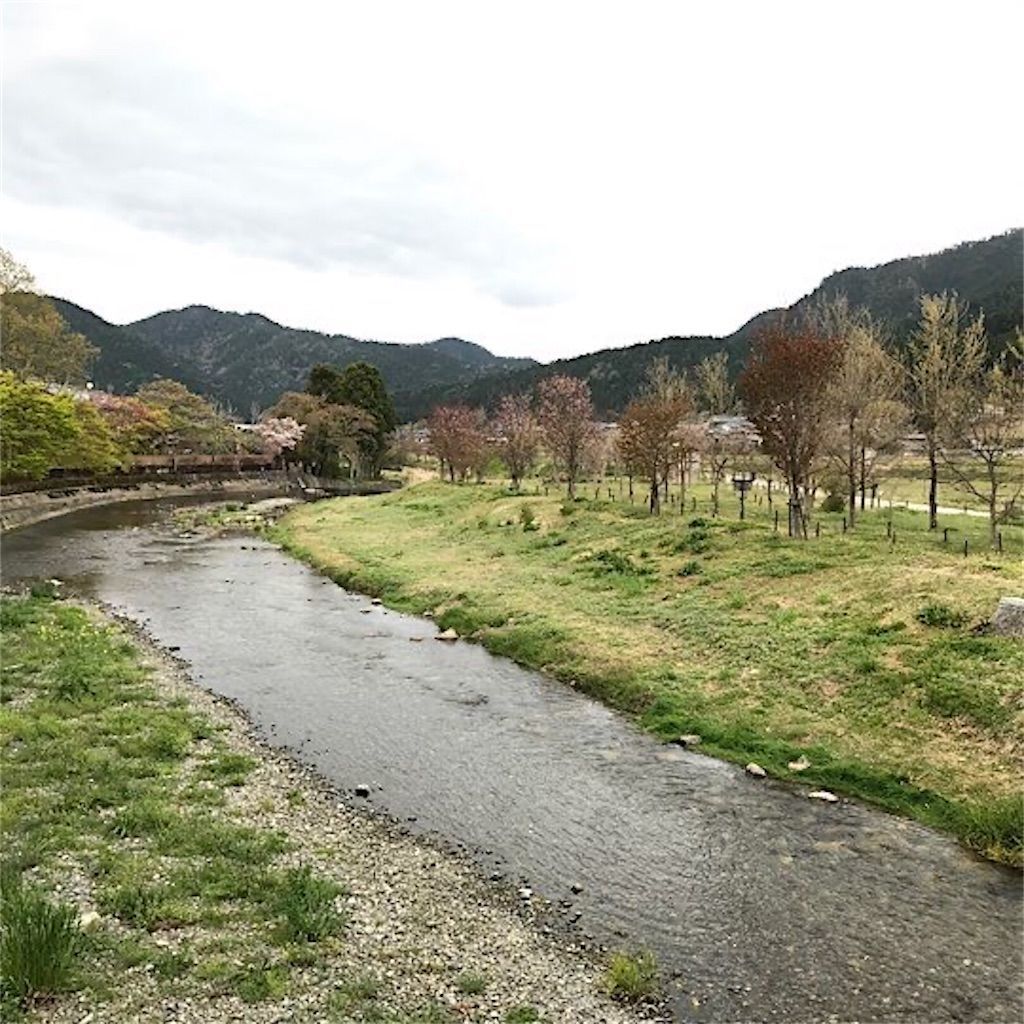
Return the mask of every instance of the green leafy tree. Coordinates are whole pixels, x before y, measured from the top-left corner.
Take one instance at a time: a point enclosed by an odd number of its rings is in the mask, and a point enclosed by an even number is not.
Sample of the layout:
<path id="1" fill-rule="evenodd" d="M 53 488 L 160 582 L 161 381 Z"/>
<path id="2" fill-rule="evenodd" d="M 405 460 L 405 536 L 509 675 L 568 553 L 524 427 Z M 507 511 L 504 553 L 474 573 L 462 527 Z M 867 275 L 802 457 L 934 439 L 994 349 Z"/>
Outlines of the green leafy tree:
<path id="1" fill-rule="evenodd" d="M 21 380 L 9 372 L 0 372 L 0 474 L 5 479 L 39 480 L 43 478 L 51 468 L 59 464 L 63 453 L 76 442 L 80 428 L 75 416 L 75 401 L 68 395 L 53 395 L 37 382 Z"/>
<path id="2" fill-rule="evenodd" d="M 106 473 L 123 463 L 128 451 L 118 444 L 105 418 L 88 400 L 73 401 L 73 413 L 76 430 L 76 436 L 61 452 L 55 465 L 62 468 L 90 473 Z"/>
<path id="3" fill-rule="evenodd" d="M 83 335 L 70 331 L 49 298 L 28 292 L 5 292 L 0 299 L 0 368 L 11 371 L 22 377 L 62 383 L 82 383 L 87 377 L 87 371 L 98 351 Z"/>
<path id="4" fill-rule="evenodd" d="M 361 471 L 367 476 L 377 476 L 388 447 L 390 436 L 397 426 L 397 419 L 392 399 L 377 368 L 365 362 L 356 362 L 340 370 L 321 364 L 314 367 L 310 374 L 307 391 L 324 399 L 332 405 L 356 407 L 371 416 L 375 424 L 373 432 L 364 435 L 360 442 L 359 461 Z"/>
<path id="5" fill-rule="evenodd" d="M 214 454 L 235 450 L 235 433 L 227 420 L 209 401 L 195 394 L 178 381 L 161 378 L 140 387 L 135 396 L 141 402 L 162 412 L 167 417 L 167 430 L 156 441 L 157 449 L 171 453 L 197 453 Z"/>
<path id="6" fill-rule="evenodd" d="M 302 433 L 289 458 L 301 463 L 317 476 L 333 477 L 341 475 L 343 468 L 355 469 L 367 440 L 372 437 L 377 428 L 376 421 L 366 411 L 351 405 L 340 405 L 329 402 L 321 396 L 297 392 L 288 392 L 267 412 L 266 417 L 279 420 L 289 419 L 304 427 Z"/>

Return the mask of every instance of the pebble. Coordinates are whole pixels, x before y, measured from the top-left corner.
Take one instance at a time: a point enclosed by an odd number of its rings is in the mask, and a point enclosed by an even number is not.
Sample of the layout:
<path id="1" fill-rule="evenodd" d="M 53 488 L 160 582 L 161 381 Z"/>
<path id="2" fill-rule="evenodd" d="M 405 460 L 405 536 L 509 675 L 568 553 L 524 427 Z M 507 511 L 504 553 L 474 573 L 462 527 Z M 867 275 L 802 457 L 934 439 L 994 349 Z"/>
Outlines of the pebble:
<path id="1" fill-rule="evenodd" d="M 747 774 L 757 778 L 764 778 L 767 774 L 764 768 L 753 762 L 751 762 L 746 765 L 744 770 Z"/>
<path id="2" fill-rule="evenodd" d="M 435 635 L 435 639 L 439 641 L 451 642 L 459 639 L 457 632 L 453 629 L 449 628 L 440 633 Z"/>
<path id="3" fill-rule="evenodd" d="M 788 763 L 789 770 L 796 772 L 800 772 L 805 770 L 811 766 L 811 762 L 806 757 L 802 756 L 801 757 Z"/>
<path id="4" fill-rule="evenodd" d="M 839 797 L 827 790 L 816 790 L 808 793 L 808 798 L 830 803 L 835 803 L 839 802 Z"/>
<path id="5" fill-rule="evenodd" d="M 702 737 L 696 734 L 682 734 L 674 741 L 676 745 L 686 748 L 700 745 L 702 741 Z"/>

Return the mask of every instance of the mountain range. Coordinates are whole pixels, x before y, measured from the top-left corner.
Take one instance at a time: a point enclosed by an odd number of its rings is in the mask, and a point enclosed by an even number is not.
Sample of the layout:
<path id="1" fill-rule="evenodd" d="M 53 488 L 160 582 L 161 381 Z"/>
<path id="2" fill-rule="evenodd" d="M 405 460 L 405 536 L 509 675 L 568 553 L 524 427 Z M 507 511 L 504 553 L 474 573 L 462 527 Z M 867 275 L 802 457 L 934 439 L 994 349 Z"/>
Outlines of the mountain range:
<path id="1" fill-rule="evenodd" d="M 272 404 L 283 391 L 301 389 L 313 364 L 328 363 L 338 366 L 361 360 L 377 366 L 393 394 L 400 419 L 422 418 L 438 402 L 461 401 L 490 407 L 501 394 L 528 390 L 545 376 L 559 372 L 588 379 L 599 415 L 616 415 L 640 385 L 651 361 L 664 356 L 678 369 L 688 368 L 715 351 L 726 350 L 732 370 L 738 370 L 757 331 L 776 317 L 799 310 L 823 297 L 841 293 L 891 324 L 897 344 L 905 344 L 916 322 L 919 297 L 927 292 L 954 291 L 975 310 L 983 310 L 993 351 L 1001 351 L 1021 325 L 1024 302 L 1024 250 L 1020 229 L 980 241 L 968 242 L 935 254 L 903 258 L 873 268 L 849 268 L 827 276 L 818 287 L 786 309 L 766 310 L 726 337 L 674 336 L 544 364 L 528 359 L 500 357 L 478 344 L 453 337 L 419 344 L 384 343 L 285 327 L 257 313 L 237 314 L 200 306 L 165 312 L 121 326 L 107 322 L 90 311 L 60 298 L 53 301 L 72 329 L 85 335 L 100 351 L 92 372 L 96 386 L 124 393 L 157 376 L 171 376 L 243 416 Z"/>

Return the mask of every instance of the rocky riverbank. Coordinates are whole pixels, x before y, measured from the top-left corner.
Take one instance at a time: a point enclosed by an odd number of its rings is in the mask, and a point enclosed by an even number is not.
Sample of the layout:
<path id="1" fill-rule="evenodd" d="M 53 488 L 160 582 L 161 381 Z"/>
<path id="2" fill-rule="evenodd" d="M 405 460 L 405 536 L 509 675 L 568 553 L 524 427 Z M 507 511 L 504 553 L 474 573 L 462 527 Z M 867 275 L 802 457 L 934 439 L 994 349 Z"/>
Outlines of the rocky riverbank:
<path id="1" fill-rule="evenodd" d="M 259 739 L 240 710 L 195 685 L 182 665 L 135 629 L 90 606 L 87 619 L 66 603 L 35 600 L 19 629 L 70 630 L 78 637 L 99 637 L 143 669 L 146 689 L 131 698 L 146 705 L 144 744 L 170 747 L 168 723 L 187 722 L 193 738 L 162 757 L 158 784 L 143 786 L 135 799 L 121 795 L 114 806 L 99 792 L 91 831 L 25 871 L 25 879 L 75 907 L 88 937 L 90 983 L 29 1010 L 30 1020 L 52 1022 L 349 1021 L 631 1021 L 656 1019 L 655 1009 L 622 1005 L 607 996 L 603 963 L 568 938 L 545 933 L 530 900 L 513 890 L 487 882 L 467 859 L 346 802 L 326 782 Z M 337 893 L 336 910 L 345 927 L 322 942 L 284 942 L 277 937 L 266 893 L 301 868 Z M 165 840 L 186 820 L 196 829 L 243 837 L 252 850 L 280 849 L 261 864 L 252 886 L 239 886 L 223 851 L 189 860 Z M 48 713 L 53 694 L 33 693 L 33 674 L 21 672 L 34 641 L 27 633 L 11 644 L 18 659 L 10 701 L 21 717 Z M 229 873 L 211 887 L 193 883 L 216 862 Z M 143 745 L 130 727 L 112 741 L 121 747 Z M 21 800 L 20 775 L 11 774 L 8 799 Z M 25 836 L 6 836 L 10 849 L 22 854 Z M 244 857 L 234 870 L 248 877 L 255 868 Z M 32 756 L 28 741 L 17 753 Z"/>

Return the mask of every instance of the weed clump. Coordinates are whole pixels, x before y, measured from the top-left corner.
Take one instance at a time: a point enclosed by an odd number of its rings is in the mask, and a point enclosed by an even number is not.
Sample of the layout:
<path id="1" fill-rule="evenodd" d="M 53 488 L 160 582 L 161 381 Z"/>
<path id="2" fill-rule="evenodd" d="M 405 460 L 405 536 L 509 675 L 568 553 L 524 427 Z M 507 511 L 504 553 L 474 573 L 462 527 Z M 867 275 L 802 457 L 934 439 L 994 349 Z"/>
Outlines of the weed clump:
<path id="1" fill-rule="evenodd" d="M 967 615 L 941 602 L 932 602 L 919 609 L 916 615 L 917 620 L 924 625 L 931 627 L 946 628 L 959 628 L 965 625 L 967 621 Z"/>
<path id="2" fill-rule="evenodd" d="M 3 895 L 3 921 L 0 927 L 0 989 L 5 997 L 23 1004 L 38 997 L 56 994 L 70 984 L 80 945 L 80 936 L 75 909 L 69 906 L 52 904 L 37 890 L 23 885 L 19 880 L 5 885 Z"/>
<path id="3" fill-rule="evenodd" d="M 643 951 L 633 954 L 620 951 L 612 954 L 605 973 L 605 982 L 607 990 L 612 997 L 626 1001 L 637 1002 L 653 997 L 657 987 L 657 965 L 653 954 L 648 951 Z"/>
<path id="4" fill-rule="evenodd" d="M 284 919 L 286 937 L 291 941 L 314 942 L 335 934 L 341 929 L 344 919 L 335 906 L 335 900 L 344 890 L 332 881 L 314 876 L 308 864 L 298 868 L 287 871 L 281 883 L 279 893 L 279 909 Z"/>

